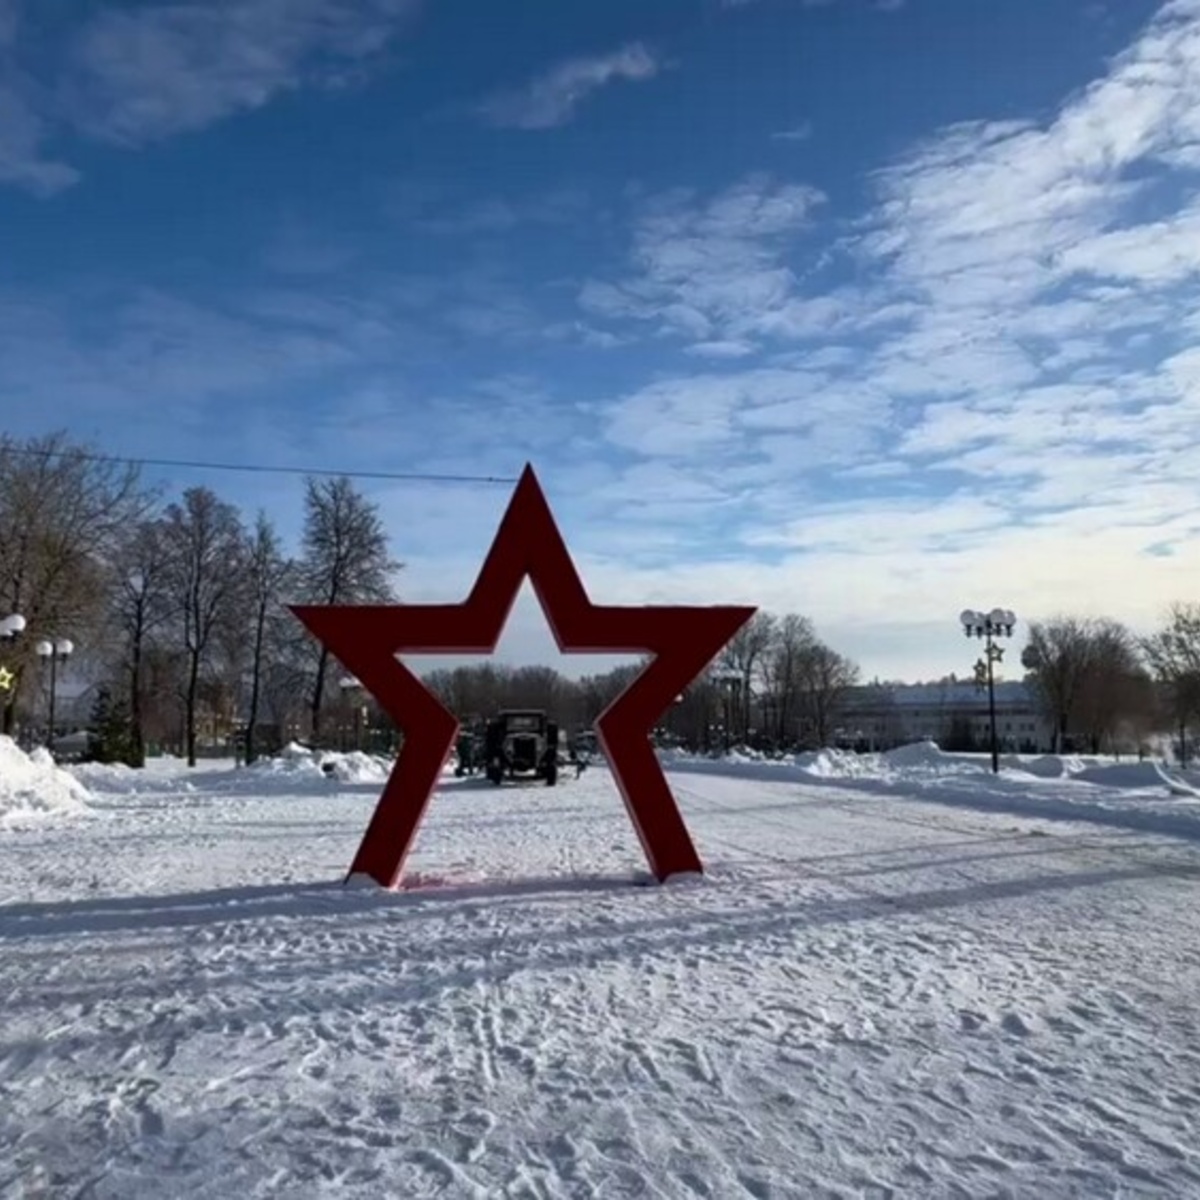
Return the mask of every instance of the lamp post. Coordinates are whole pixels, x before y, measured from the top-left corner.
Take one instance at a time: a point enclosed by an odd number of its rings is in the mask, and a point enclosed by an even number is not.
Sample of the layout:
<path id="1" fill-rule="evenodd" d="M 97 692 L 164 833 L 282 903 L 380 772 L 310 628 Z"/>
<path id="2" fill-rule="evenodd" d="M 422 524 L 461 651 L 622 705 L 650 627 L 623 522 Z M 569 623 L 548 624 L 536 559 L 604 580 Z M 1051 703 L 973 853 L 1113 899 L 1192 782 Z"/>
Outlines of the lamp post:
<path id="1" fill-rule="evenodd" d="M 988 691 L 991 757 L 993 773 L 998 774 L 999 769 L 994 686 L 994 663 L 1003 659 L 1003 649 L 995 644 L 995 639 L 1002 636 L 1011 637 L 1017 620 L 1016 615 L 1010 610 L 995 608 L 987 613 L 965 609 L 960 615 L 960 622 L 968 639 L 973 636 L 985 640 L 985 655 L 975 664 L 976 682 L 981 686 L 986 681 Z"/>
<path id="2" fill-rule="evenodd" d="M 74 651 L 74 644 L 68 639 L 40 640 L 35 647 L 35 653 L 42 659 L 50 662 L 49 732 L 46 746 L 52 754 L 55 735 L 55 722 L 57 665 L 60 661 L 65 663 Z"/>
<path id="3" fill-rule="evenodd" d="M 730 669 L 717 672 L 714 677 L 722 687 L 722 694 L 724 719 L 724 745 L 726 756 L 731 752 L 732 729 L 735 712 L 735 698 L 741 679 L 740 672 Z"/>
<path id="4" fill-rule="evenodd" d="M 3 711 L 3 722 L 0 722 L 0 730 L 3 730 L 12 717 L 11 699 L 17 676 L 4 664 L 0 662 L 0 695 L 4 702 L 0 707 Z M 26 628 L 26 618 L 18 613 L 13 613 L 0 620 L 0 643 L 16 642 Z"/>

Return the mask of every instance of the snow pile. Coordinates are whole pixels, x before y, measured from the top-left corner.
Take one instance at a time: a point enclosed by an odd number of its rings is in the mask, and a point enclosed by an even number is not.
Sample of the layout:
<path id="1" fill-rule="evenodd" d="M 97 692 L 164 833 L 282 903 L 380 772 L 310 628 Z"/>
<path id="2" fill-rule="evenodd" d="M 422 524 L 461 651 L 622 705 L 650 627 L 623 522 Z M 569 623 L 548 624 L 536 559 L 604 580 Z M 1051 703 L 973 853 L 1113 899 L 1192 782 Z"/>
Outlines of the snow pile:
<path id="1" fill-rule="evenodd" d="M 290 743 L 276 756 L 258 760 L 248 769 L 253 773 L 292 779 L 332 779 L 340 783 L 359 784 L 383 784 L 389 779 L 393 763 L 386 758 L 357 751 L 346 753 L 314 750 L 297 743 Z"/>
<path id="2" fill-rule="evenodd" d="M 27 755 L 11 738 L 0 736 L 0 828 L 16 828 L 31 820 L 60 815 L 84 815 L 89 811 L 90 793 L 82 783 L 55 764 L 48 751 L 40 748 Z"/>
<path id="3" fill-rule="evenodd" d="M 935 742 L 926 740 L 900 746 L 884 753 L 883 759 L 893 767 L 925 769 L 942 769 L 953 756 L 943 752 Z"/>
<path id="4" fill-rule="evenodd" d="M 800 753 L 791 760 L 791 765 L 816 778 L 829 779 L 847 779 L 876 777 L 878 773 L 878 760 L 873 756 L 864 756 L 837 749 L 825 749 L 820 751 Z"/>
<path id="5" fill-rule="evenodd" d="M 381 757 L 356 751 L 344 754 L 327 754 L 322 757 L 321 766 L 322 772 L 342 783 L 361 784 L 381 784 L 386 783 L 391 773 L 393 763 Z"/>
<path id="6" fill-rule="evenodd" d="M 188 769 L 185 761 L 164 756 L 148 760 L 143 768 L 133 768 L 123 763 L 75 763 L 66 768 L 73 777 L 79 781 L 97 798 L 105 796 L 120 797 L 170 793 L 186 794 L 196 792 L 196 786 L 185 776 Z"/>
<path id="7" fill-rule="evenodd" d="M 1019 760 L 1014 766 L 1018 769 L 1042 779 L 1061 779 L 1074 774 L 1083 769 L 1084 764 L 1079 759 L 1067 759 L 1057 754 L 1044 754 L 1025 760 Z"/>
<path id="8" fill-rule="evenodd" d="M 124 763 L 78 763 L 71 766 L 70 773 L 74 778 L 93 791 L 104 791 L 122 793 L 130 793 L 135 792 L 139 773 Z"/>
<path id="9" fill-rule="evenodd" d="M 266 771 L 273 774 L 295 774 L 308 775 L 319 774 L 320 753 L 299 743 L 293 742 L 287 745 L 275 756 L 257 760 L 251 769 Z"/>

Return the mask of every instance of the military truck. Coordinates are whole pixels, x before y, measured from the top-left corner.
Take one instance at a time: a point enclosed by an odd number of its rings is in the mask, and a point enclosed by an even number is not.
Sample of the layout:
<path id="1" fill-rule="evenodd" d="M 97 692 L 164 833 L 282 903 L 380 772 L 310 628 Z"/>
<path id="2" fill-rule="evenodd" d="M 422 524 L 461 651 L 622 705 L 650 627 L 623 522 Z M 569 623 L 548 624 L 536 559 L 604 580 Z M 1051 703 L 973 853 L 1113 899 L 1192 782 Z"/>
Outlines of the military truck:
<path id="1" fill-rule="evenodd" d="M 506 779 L 531 778 L 544 780 L 549 787 L 557 784 L 559 757 L 559 730 L 557 722 L 548 719 L 544 710 L 507 710 L 498 714 L 487 723 L 485 738 L 485 759 L 487 778 L 497 786 Z"/>

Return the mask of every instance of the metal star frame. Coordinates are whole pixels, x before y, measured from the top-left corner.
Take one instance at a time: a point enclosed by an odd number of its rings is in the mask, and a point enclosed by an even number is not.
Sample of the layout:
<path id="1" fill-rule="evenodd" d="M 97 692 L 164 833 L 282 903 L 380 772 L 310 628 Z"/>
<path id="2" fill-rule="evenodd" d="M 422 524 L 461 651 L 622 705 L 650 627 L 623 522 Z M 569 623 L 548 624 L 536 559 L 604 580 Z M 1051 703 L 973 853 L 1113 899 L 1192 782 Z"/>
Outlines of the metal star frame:
<path id="1" fill-rule="evenodd" d="M 15 684 L 15 676 L 7 667 L 0 666 L 0 691 L 8 691 L 12 690 Z"/>
<path id="2" fill-rule="evenodd" d="M 406 735 L 399 756 L 347 876 L 367 875 L 385 888 L 396 887 L 419 826 L 459 730 L 459 722 L 396 656 L 402 653 L 451 654 L 492 653 L 523 582 L 529 578 L 560 651 L 579 653 L 651 653 L 654 659 L 596 721 L 596 732 L 652 871 L 660 882 L 677 873 L 700 873 L 703 868 L 650 741 L 650 731 L 673 702 L 757 610 L 753 607 L 620 607 L 595 605 L 588 597 L 531 465 L 525 467 L 471 592 L 463 603 L 442 605 L 292 606 L 293 613 L 367 689 Z"/>

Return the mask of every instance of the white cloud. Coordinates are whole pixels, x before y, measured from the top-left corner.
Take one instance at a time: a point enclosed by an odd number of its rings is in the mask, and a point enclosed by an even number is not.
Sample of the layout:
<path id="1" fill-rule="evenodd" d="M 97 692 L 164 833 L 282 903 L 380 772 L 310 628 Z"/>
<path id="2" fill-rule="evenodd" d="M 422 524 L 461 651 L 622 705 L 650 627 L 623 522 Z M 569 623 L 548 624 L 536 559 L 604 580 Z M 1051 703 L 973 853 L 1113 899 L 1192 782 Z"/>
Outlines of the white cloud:
<path id="1" fill-rule="evenodd" d="M 395 322 L 382 329 L 366 306 L 307 302 L 282 294 L 219 309 L 156 289 L 93 288 L 82 286 L 51 298 L 29 291 L 0 293 L 0 359 L 3 369 L 6 426 L 15 431 L 37 431 L 52 410 L 55 424 L 94 430 L 98 412 L 122 429 L 128 419 L 186 427 L 210 410 L 220 415 L 220 427 L 237 428 L 243 413 L 284 383 L 328 378 L 386 354 L 389 362 L 396 356 L 400 328 Z"/>
<path id="2" fill-rule="evenodd" d="M 46 156 L 45 145 L 54 138 L 70 133 L 121 146 L 136 147 L 180 133 L 196 131 L 239 112 L 261 108 L 283 92 L 310 84 L 339 85 L 352 72 L 379 58 L 421 0 L 229 0 L 219 5 L 197 0 L 142 4 L 136 7 L 102 6 L 81 18 L 60 57 L 42 63 L 37 85 L 21 68 L 25 40 L 19 0 L 0 0 L 0 179 L 46 196 L 70 186 L 81 177 L 75 168 Z M 26 11 L 31 18 L 41 13 L 31 5 Z"/>
<path id="3" fill-rule="evenodd" d="M 46 122 L 38 116 L 27 96 L 16 86 L 0 84 L 0 181 L 20 186 L 39 196 L 51 196 L 78 182 L 79 172 L 67 164 L 45 156 L 44 147 L 48 132 Z"/>
<path id="4" fill-rule="evenodd" d="M 770 360 L 741 355 L 730 374 L 674 375 L 611 401 L 608 436 L 625 451 L 688 477 L 714 472 L 743 507 L 742 550 L 632 573 L 621 587 L 673 599 L 746 600 L 810 613 L 840 649 L 861 654 L 864 629 L 885 630 L 905 649 L 877 647 L 867 669 L 895 675 L 904 661 L 923 674 L 971 665 L 953 639 L 958 608 L 1002 603 L 1031 618 L 1062 609 L 1109 613 L 1148 629 L 1171 599 L 1197 593 L 1200 522 L 1194 518 L 1194 479 L 1200 464 L 1199 300 L 1195 292 L 1200 224 L 1192 174 L 1200 153 L 1200 0 L 1169 3 L 1095 84 L 1066 99 L 1049 121 L 968 122 L 942 130 L 875 174 L 878 203 L 844 246 L 855 255 L 856 288 L 814 288 L 831 230 L 803 219 L 777 226 L 741 221 L 742 234 L 705 228 L 712 202 L 685 192 L 644 202 L 632 230 L 634 274 L 585 286 L 580 301 L 599 318 L 673 333 L 693 355 L 776 344 Z M 743 200 L 799 184 L 760 178 L 740 184 Z M 640 520 L 668 528 L 679 515 L 649 505 Z M 1170 558 L 1149 552 L 1162 543 L 1177 550 Z"/>
<path id="5" fill-rule="evenodd" d="M 617 81 L 638 82 L 654 78 L 661 69 L 661 62 L 645 45 L 635 42 L 608 54 L 569 59 L 556 65 L 520 89 L 495 93 L 479 106 L 479 115 L 488 123 L 498 127 L 528 130 L 544 130 L 564 125 L 572 119 L 579 105 L 596 91 Z"/>
<path id="6" fill-rule="evenodd" d="M 662 329 L 701 344 L 752 344 L 776 323 L 815 318 L 815 311 L 803 315 L 788 307 L 796 302 L 797 278 L 784 259 L 794 237 L 812 224 L 814 212 L 825 198 L 812 186 L 779 182 L 765 175 L 755 175 L 704 201 L 687 189 L 656 196 L 643 204 L 634 229 L 631 259 L 635 274 L 620 282 L 589 280 L 578 295 L 583 308 L 605 317 L 650 322 Z M 826 325 L 838 316 L 836 301 L 813 302 Z"/>
<path id="7" fill-rule="evenodd" d="M 1102 278 L 1159 286 L 1184 282 L 1200 272 L 1200 206 L 1192 205 L 1168 219 L 1104 232 L 1062 252 L 1057 265 L 1061 271 L 1086 273 Z"/>
<path id="8" fill-rule="evenodd" d="M 730 340 L 711 341 L 699 342 L 687 347 L 688 353 L 701 357 L 719 359 L 733 359 L 742 358 L 754 353 L 754 346 L 744 341 Z"/>
<path id="9" fill-rule="evenodd" d="M 813 125 L 811 121 L 803 121 L 791 127 L 772 134 L 772 139 L 777 140 L 797 142 L 809 140 L 813 133 Z"/>
<path id="10" fill-rule="evenodd" d="M 381 51 L 416 6 L 415 0 L 233 0 L 219 6 L 198 2 L 149 5 L 135 9 L 105 9 L 82 27 L 75 40 L 63 92 L 74 125 L 94 137 L 126 145 L 138 145 L 182 132 L 197 130 L 235 113 L 262 107 L 279 93 L 321 77 L 323 71 L 362 61 Z"/>

